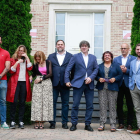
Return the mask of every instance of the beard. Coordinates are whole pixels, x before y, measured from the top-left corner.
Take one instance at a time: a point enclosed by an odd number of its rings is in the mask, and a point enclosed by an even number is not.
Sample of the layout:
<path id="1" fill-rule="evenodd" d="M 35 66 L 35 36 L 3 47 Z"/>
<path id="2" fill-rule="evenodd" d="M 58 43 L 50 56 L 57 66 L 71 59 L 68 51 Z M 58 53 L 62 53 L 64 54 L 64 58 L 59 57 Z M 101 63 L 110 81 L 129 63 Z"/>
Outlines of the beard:
<path id="1" fill-rule="evenodd" d="M 65 49 L 59 49 L 56 51 L 61 52 L 65 51 L 63 50 Z"/>

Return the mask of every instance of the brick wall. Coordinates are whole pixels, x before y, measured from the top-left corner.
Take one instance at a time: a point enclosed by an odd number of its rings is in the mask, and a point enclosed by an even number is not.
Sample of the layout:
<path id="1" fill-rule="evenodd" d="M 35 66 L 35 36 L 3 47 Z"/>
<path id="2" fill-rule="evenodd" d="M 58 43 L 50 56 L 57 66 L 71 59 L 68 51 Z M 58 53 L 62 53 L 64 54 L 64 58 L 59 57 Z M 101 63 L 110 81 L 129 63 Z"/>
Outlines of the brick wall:
<path id="1" fill-rule="evenodd" d="M 131 30 L 131 24 L 133 16 L 133 8 L 134 4 L 133 0 L 60 0 L 63 1 L 113 1 L 112 7 L 111 24 L 111 50 L 115 56 L 120 55 L 120 46 L 122 43 L 126 43 L 130 44 L 130 40 L 124 39 L 123 38 L 123 30 Z M 38 50 L 42 50 L 47 56 L 47 48 L 50 47 L 54 47 L 52 46 L 48 46 L 48 29 L 49 11 L 49 6 L 47 0 L 32 0 L 31 8 L 31 12 L 33 15 L 33 17 L 31 21 L 32 23 L 32 27 L 33 29 L 37 29 L 37 38 L 32 38 L 32 42 L 31 44 L 32 48 L 32 52 L 31 55 L 35 55 L 33 54 Z M 126 18 L 126 14 L 128 13 L 129 14 L 129 18 Z"/>

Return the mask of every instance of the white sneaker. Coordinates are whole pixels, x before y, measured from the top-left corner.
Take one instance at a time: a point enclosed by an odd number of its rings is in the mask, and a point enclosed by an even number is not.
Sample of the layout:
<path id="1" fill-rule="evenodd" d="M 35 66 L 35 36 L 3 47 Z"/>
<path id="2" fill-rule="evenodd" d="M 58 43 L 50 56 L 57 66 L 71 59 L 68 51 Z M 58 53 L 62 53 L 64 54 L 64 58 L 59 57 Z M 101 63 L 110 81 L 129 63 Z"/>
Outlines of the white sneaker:
<path id="1" fill-rule="evenodd" d="M 9 129 L 9 127 L 5 121 L 1 126 L 2 129 Z"/>
<path id="2" fill-rule="evenodd" d="M 19 128 L 24 129 L 24 123 L 22 122 L 19 123 Z"/>
<path id="3" fill-rule="evenodd" d="M 10 125 L 11 130 L 12 129 L 15 129 L 16 128 L 15 124 L 16 126 L 16 123 L 12 121 Z"/>

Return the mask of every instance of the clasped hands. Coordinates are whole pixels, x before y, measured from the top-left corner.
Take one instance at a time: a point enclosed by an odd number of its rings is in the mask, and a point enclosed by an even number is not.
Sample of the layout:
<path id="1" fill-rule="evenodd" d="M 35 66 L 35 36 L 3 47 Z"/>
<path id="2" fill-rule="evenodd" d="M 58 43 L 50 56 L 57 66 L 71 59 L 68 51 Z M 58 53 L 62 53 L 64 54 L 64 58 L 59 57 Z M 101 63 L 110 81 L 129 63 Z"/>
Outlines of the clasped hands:
<path id="1" fill-rule="evenodd" d="M 85 78 L 85 84 L 88 84 L 92 82 L 90 81 L 92 81 L 90 77 L 86 77 L 88 78 Z M 67 87 L 71 87 L 71 83 L 69 82 L 67 82 L 66 85 Z"/>
<path id="2" fill-rule="evenodd" d="M 120 67 L 123 73 L 126 73 L 127 69 L 124 65 L 121 65 Z"/>
<path id="3" fill-rule="evenodd" d="M 116 79 L 114 78 L 113 78 L 109 79 L 110 84 L 111 83 L 114 83 Z M 104 78 L 100 78 L 99 80 L 102 84 L 103 82 L 104 84 L 105 80 Z"/>

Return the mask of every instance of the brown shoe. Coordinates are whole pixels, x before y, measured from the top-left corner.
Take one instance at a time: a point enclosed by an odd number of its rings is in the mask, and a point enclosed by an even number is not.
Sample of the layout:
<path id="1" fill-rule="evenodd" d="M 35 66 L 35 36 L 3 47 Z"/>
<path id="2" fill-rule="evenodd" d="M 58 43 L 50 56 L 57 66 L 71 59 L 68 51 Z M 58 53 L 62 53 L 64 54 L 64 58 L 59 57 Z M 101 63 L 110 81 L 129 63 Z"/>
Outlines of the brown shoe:
<path id="1" fill-rule="evenodd" d="M 128 125 L 127 130 L 128 132 L 132 132 L 132 126 L 130 125 Z"/>
<path id="2" fill-rule="evenodd" d="M 124 125 L 123 124 L 119 124 L 118 128 L 115 130 L 120 130 L 118 131 L 124 130 Z"/>
<path id="3" fill-rule="evenodd" d="M 130 132 L 132 134 L 140 134 L 140 127 L 138 130 Z"/>

